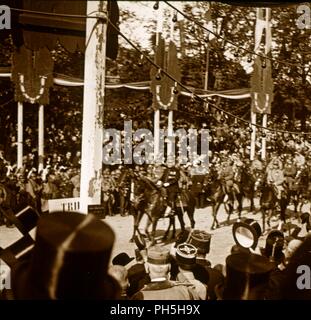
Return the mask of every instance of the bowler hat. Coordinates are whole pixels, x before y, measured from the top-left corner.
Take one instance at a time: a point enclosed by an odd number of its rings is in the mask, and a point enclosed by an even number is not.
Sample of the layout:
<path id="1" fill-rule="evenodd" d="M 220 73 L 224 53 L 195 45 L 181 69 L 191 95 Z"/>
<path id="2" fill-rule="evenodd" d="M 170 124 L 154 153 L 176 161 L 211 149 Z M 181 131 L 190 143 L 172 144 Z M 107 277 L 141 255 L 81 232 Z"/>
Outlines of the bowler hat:
<path id="1" fill-rule="evenodd" d="M 115 237 L 113 231 L 108 225 L 92 215 L 84 215 L 74 212 L 67 213 L 57 212 L 40 218 L 38 223 L 35 244 L 30 257 L 22 261 L 12 269 L 12 289 L 16 299 L 115 299 L 119 293 L 119 288 L 116 282 L 107 273 L 110 256 Z"/>
<path id="2" fill-rule="evenodd" d="M 239 222 L 237 222 L 233 225 L 233 229 L 232 230 L 234 239 L 236 243 L 242 247 L 255 249 L 262 231 L 260 226 L 258 222 L 252 219 L 246 219 Z"/>
<path id="3" fill-rule="evenodd" d="M 243 300 L 264 299 L 263 295 L 264 289 L 268 282 L 270 273 L 276 266 L 267 259 L 267 258 L 256 254 L 248 253 L 236 253 L 228 256 L 226 260 L 226 281 L 224 289 L 223 298 L 225 300 Z"/>
<path id="4" fill-rule="evenodd" d="M 114 257 L 112 261 L 112 264 L 115 265 L 125 266 L 129 264 L 129 263 L 136 258 L 133 257 L 129 257 L 129 255 L 127 253 L 123 252 Z"/>
<path id="5" fill-rule="evenodd" d="M 191 234 L 190 238 L 188 242 L 193 245 L 197 248 L 197 253 L 201 254 L 205 254 L 209 253 L 210 249 L 211 238 L 211 234 L 201 230 L 194 230 Z"/>
<path id="6" fill-rule="evenodd" d="M 188 270 L 193 268 L 195 266 L 196 260 L 197 248 L 193 245 L 188 243 L 184 243 L 177 246 L 176 255 L 176 260 L 179 266 L 184 269 Z"/>

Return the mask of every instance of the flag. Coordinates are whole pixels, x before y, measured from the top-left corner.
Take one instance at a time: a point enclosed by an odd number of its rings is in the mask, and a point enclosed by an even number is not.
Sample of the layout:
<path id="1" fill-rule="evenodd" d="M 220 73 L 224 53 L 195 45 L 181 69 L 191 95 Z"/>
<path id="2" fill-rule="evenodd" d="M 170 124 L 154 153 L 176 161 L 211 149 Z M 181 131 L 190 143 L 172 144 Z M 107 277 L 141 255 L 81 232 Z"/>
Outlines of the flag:
<path id="1" fill-rule="evenodd" d="M 273 90 L 274 88 L 272 76 L 272 68 L 270 59 L 265 59 L 266 67 L 263 67 L 263 62 L 261 57 L 257 56 L 254 63 L 254 70 L 251 79 L 252 112 L 264 114 L 271 114 L 271 106 L 273 99 Z M 266 33 L 265 42 L 265 50 L 264 54 L 267 56 L 271 50 L 272 35 L 271 28 L 271 10 L 267 8 L 257 8 L 257 18 L 255 30 L 255 52 L 260 52 L 260 46 L 262 39 L 264 29 Z"/>
<path id="2" fill-rule="evenodd" d="M 153 95 L 153 105 L 155 109 L 172 110 L 177 110 L 177 105 L 178 97 L 180 89 L 178 85 L 172 80 L 163 73 L 160 74 L 160 79 L 157 79 L 157 75 L 159 75 L 159 71 L 156 67 L 152 67 L 150 72 L 151 82 L 150 88 Z M 178 63 L 177 54 L 177 49 L 175 43 L 171 40 L 168 47 L 168 52 L 166 52 L 165 47 L 165 41 L 161 36 L 156 50 L 155 57 L 155 63 L 159 66 L 169 74 L 175 79 L 180 82 L 181 76 L 180 68 Z M 174 91 L 177 90 L 178 92 Z"/>

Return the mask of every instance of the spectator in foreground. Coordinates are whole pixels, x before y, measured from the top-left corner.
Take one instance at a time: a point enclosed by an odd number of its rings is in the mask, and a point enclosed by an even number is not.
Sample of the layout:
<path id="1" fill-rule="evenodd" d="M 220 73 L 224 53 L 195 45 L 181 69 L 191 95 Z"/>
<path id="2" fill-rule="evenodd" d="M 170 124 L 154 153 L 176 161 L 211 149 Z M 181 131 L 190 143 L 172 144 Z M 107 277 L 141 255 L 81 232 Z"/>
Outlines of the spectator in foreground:
<path id="1" fill-rule="evenodd" d="M 12 288 L 15 299 L 30 300 L 95 299 L 118 299 L 120 295 L 120 288 L 118 284 L 108 273 L 108 264 L 115 237 L 113 232 L 109 226 L 92 215 L 84 215 L 76 213 L 68 213 L 58 212 L 42 217 L 38 222 L 35 245 L 29 258 L 21 260 L 12 270 Z"/>

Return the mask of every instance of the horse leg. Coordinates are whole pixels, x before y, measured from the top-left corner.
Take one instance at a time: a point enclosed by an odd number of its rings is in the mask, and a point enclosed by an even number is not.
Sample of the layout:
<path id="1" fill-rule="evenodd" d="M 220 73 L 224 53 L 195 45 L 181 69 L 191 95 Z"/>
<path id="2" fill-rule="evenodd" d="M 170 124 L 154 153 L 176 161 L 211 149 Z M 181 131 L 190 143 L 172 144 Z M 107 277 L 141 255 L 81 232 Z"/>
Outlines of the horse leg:
<path id="1" fill-rule="evenodd" d="M 181 230 L 182 232 L 185 231 L 185 223 L 183 218 L 183 214 L 180 208 L 176 208 L 176 214 L 178 218 L 178 220 L 180 224 Z M 187 212 L 188 214 L 188 210 L 187 208 Z"/>
<path id="2" fill-rule="evenodd" d="M 213 205 L 213 222 L 211 228 L 211 230 L 214 230 L 219 227 L 219 223 L 217 219 L 217 213 L 219 209 L 220 205 L 220 203 L 217 203 Z"/>
<path id="3" fill-rule="evenodd" d="M 194 213 L 195 209 L 194 208 L 190 208 L 188 205 L 187 210 L 187 215 L 190 221 L 191 225 L 191 229 L 194 229 L 195 227 Z"/>
<path id="4" fill-rule="evenodd" d="M 134 237 L 135 239 L 136 232 L 139 233 L 140 233 L 139 228 L 138 228 L 143 214 L 142 213 L 139 209 L 136 213 L 136 217 L 134 214 L 133 217 L 134 221 L 133 234 L 131 240 L 130 238 L 130 242 L 134 242 Z M 133 211 L 134 213 L 134 208 Z"/>
<path id="5" fill-rule="evenodd" d="M 151 246 L 155 245 L 155 238 L 156 228 L 158 220 L 159 219 L 154 218 L 156 219 L 153 219 L 152 224 L 151 240 Z"/>

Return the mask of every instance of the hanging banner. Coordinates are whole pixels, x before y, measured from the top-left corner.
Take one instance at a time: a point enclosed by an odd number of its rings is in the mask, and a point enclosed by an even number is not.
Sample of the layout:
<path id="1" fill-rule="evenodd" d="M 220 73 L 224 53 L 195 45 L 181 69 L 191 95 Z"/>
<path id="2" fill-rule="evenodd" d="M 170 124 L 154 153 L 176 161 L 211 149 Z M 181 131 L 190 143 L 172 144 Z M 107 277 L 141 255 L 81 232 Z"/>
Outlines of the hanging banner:
<path id="1" fill-rule="evenodd" d="M 270 59 L 266 61 L 266 67 L 263 69 L 262 64 L 261 58 L 257 56 L 255 60 L 253 74 L 251 80 L 251 86 L 252 108 L 252 112 L 264 114 L 271 114 L 271 105 L 273 101 L 273 92 L 274 86 L 272 76 L 271 63 Z"/>
<path id="2" fill-rule="evenodd" d="M 151 91 L 153 95 L 153 105 L 155 109 L 170 110 L 177 110 L 177 104 L 179 92 L 180 90 L 178 85 L 172 80 L 163 73 L 159 72 L 158 68 L 152 67 L 150 72 L 151 80 Z M 170 41 L 167 53 L 165 50 L 165 41 L 161 36 L 156 50 L 155 63 L 159 66 L 179 82 L 181 78 L 181 74 L 178 62 L 177 55 L 177 50 L 176 46 L 174 42 Z"/>
<path id="3" fill-rule="evenodd" d="M 254 70 L 251 79 L 252 112 L 263 114 L 271 114 L 271 105 L 273 101 L 273 92 L 274 86 L 272 76 L 272 71 L 271 60 L 256 56 L 254 63 Z M 271 30 L 271 17 L 270 10 L 262 8 L 257 8 L 257 16 L 255 32 L 255 46 L 254 51 L 262 54 L 260 50 L 260 45 L 262 38 L 263 33 L 264 29 L 266 33 L 265 42 L 265 50 L 264 55 L 267 56 L 269 55 L 271 48 L 272 37 Z"/>
<path id="4" fill-rule="evenodd" d="M 49 104 L 49 90 L 53 83 L 53 71 L 54 63 L 50 51 L 46 48 L 41 48 L 37 51 L 28 50 L 24 45 L 20 49 L 15 51 L 13 55 L 12 74 L 12 78 L 15 88 L 15 101 L 22 102 L 37 103 L 41 105 L 45 105 Z"/>

